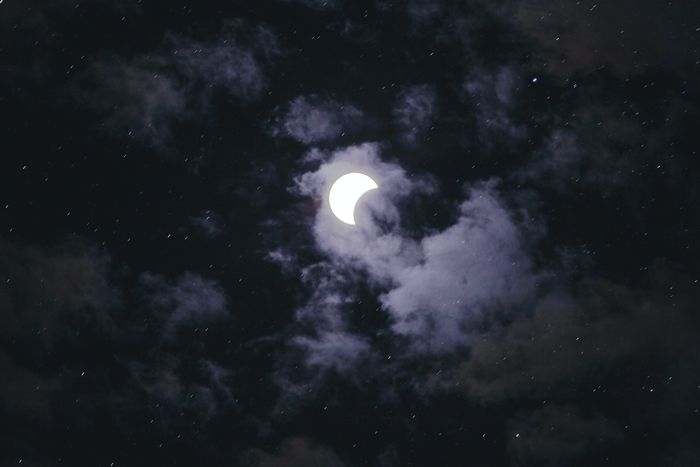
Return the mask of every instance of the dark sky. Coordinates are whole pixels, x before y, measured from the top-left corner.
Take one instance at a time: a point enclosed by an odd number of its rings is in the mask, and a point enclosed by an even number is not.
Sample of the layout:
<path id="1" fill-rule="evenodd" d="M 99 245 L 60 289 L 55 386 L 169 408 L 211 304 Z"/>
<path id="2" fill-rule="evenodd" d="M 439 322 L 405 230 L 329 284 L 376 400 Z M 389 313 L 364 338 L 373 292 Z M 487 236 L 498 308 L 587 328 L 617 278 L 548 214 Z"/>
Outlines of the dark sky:
<path id="1" fill-rule="evenodd" d="M 700 5 L 692 1 L 405 0 L 279 0 L 182 3 L 178 0 L 3 0 L 0 11 L 0 465 L 67 466 L 429 467 L 434 466 L 700 466 Z M 346 172 L 368 173 L 380 186 L 357 204 L 355 227 L 340 223 L 328 209 L 329 184 Z"/>

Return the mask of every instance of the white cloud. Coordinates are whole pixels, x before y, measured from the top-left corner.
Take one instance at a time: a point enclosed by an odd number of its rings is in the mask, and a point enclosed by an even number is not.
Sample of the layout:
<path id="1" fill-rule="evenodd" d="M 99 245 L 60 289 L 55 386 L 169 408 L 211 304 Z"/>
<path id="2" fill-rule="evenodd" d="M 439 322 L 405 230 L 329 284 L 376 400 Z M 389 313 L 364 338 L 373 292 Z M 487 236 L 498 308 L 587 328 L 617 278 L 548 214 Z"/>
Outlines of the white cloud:
<path id="1" fill-rule="evenodd" d="M 535 290 L 536 278 L 532 271 L 532 264 L 524 248 L 522 235 L 511 214 L 504 207 L 491 186 L 484 185 L 471 189 L 469 197 L 460 207 L 460 216 L 455 224 L 443 231 L 425 238 L 421 242 L 423 261 L 396 272 L 394 279 L 397 286 L 382 296 L 382 301 L 394 319 L 393 331 L 414 339 L 414 346 L 437 351 L 448 350 L 465 342 L 469 333 L 469 327 L 483 318 L 489 311 L 516 306 L 531 298 Z"/>

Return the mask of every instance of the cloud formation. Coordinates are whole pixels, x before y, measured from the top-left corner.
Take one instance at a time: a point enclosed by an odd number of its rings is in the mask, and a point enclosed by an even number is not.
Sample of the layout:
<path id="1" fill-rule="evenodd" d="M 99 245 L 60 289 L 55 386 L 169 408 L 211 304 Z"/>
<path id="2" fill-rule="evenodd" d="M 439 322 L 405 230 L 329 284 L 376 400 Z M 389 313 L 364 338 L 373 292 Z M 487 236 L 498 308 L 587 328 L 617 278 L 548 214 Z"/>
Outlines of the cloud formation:
<path id="1" fill-rule="evenodd" d="M 493 71 L 478 69 L 471 72 L 463 84 L 463 88 L 474 111 L 474 116 L 479 133 L 481 142 L 490 147 L 500 141 L 510 142 L 523 139 L 526 134 L 526 128 L 514 119 L 515 100 L 518 87 L 518 77 L 512 67 L 503 66 Z"/>
<path id="2" fill-rule="evenodd" d="M 222 88 L 241 103 L 247 103 L 258 98 L 267 85 L 266 71 L 279 53 L 276 36 L 264 26 L 251 27 L 241 22 L 234 22 L 227 25 L 219 36 L 211 41 L 198 41 L 184 36 L 168 35 L 159 53 L 137 56 L 131 59 L 120 59 L 96 62 L 85 74 L 74 94 L 83 105 L 103 114 L 107 127 L 119 133 L 142 139 L 157 147 L 167 143 L 173 138 L 172 126 L 200 114 L 211 104 L 212 90 Z"/>
<path id="3" fill-rule="evenodd" d="M 588 456 L 622 438 L 622 428 L 614 421 L 599 414 L 584 415 L 574 406 L 546 406 L 532 411 L 518 414 L 508 423 L 508 446 L 514 465 L 527 465 L 558 466 L 585 455 Z"/>
<path id="4" fill-rule="evenodd" d="M 342 462 L 335 452 L 331 449 L 317 444 L 305 437 L 295 436 L 284 440 L 274 453 L 266 452 L 262 450 L 252 450 L 244 456 L 244 465 L 251 467 L 344 467 L 346 464 Z"/>
<path id="5" fill-rule="evenodd" d="M 379 145 L 368 143 L 342 149 L 326 154 L 315 154 L 313 161 L 319 168 L 297 176 L 294 192 L 301 196 L 318 199 L 319 206 L 313 220 L 313 236 L 316 248 L 327 258 L 311 265 L 299 264 L 296 254 L 275 250 L 270 259 L 281 263 L 287 271 L 298 270 L 304 283 L 313 290 L 311 297 L 296 313 L 296 318 L 308 331 L 290 339 L 295 346 L 302 349 L 305 366 L 323 370 L 332 369 L 351 377 L 355 366 L 372 357 L 371 337 L 350 329 L 347 319 L 356 300 L 357 286 L 364 283 L 377 288 L 381 307 L 375 312 L 388 314 L 391 334 L 408 349 L 419 354 L 448 352 L 467 345 L 478 328 L 498 315 L 507 315 L 527 306 L 536 294 L 539 276 L 528 254 L 529 231 L 520 224 L 529 217 L 526 212 L 512 212 L 501 198 L 495 181 L 474 185 L 466 192 L 466 198 L 456 209 L 456 219 L 450 227 L 436 232 L 412 232 L 405 227 L 398 206 L 408 196 L 431 196 L 437 188 L 429 178 L 411 177 L 395 162 L 386 162 L 381 159 Z M 372 177 L 381 187 L 362 198 L 356 209 L 357 226 L 351 226 L 338 222 L 327 205 L 328 189 L 336 178 L 350 171 L 359 171 Z"/>
<path id="6" fill-rule="evenodd" d="M 691 346 L 694 326 L 685 304 L 666 303 L 640 291 L 603 281 L 580 285 L 577 295 L 559 294 L 541 300 L 533 315 L 517 315 L 510 324 L 498 326 L 482 334 L 472 344 L 469 359 L 436 380 L 439 386 L 461 390 L 480 400 L 494 402 L 517 398 L 531 398 L 536 400 L 575 389 L 575 382 L 579 376 L 594 372 L 603 375 L 622 364 L 654 355 L 658 358 L 672 358 Z M 662 336 L 675 335 L 674 340 L 668 341 Z"/>
<path id="7" fill-rule="evenodd" d="M 340 136 L 353 131 L 361 126 L 364 116 L 363 112 L 352 104 L 339 102 L 331 99 L 324 99 L 317 95 L 309 95 L 295 97 L 282 109 L 278 109 L 278 114 L 271 128 L 273 136 L 282 136 L 291 138 L 304 144 L 311 144 L 330 141 Z"/>
<path id="8" fill-rule="evenodd" d="M 382 302 L 394 319 L 393 331 L 412 339 L 416 347 L 425 347 L 434 350 L 449 350 L 466 341 L 471 327 L 476 326 L 492 312 L 512 313 L 534 297 L 538 278 L 526 247 L 526 241 L 516 219 L 503 204 L 492 185 L 486 184 L 471 189 L 466 200 L 459 206 L 459 217 L 455 224 L 443 231 L 421 239 L 421 261 L 395 273 L 393 281 L 396 285 L 382 297 Z"/>
<path id="9" fill-rule="evenodd" d="M 66 324 L 62 320 L 71 315 L 86 321 L 93 321 L 108 329 L 109 317 L 108 310 L 119 303 L 119 292 L 110 285 L 108 278 L 109 258 L 93 247 L 79 242 L 69 242 L 46 248 L 9 242 L 0 239 L 0 308 L 4 309 L 0 317 L 0 334 L 9 339 L 20 339 L 31 337 L 32 331 L 41 336 L 41 340 L 49 344 Z"/>
<path id="10" fill-rule="evenodd" d="M 208 323 L 228 316 L 226 295 L 221 287 L 217 282 L 190 272 L 185 272 L 172 285 L 162 276 L 146 273 L 141 275 L 140 282 L 147 291 L 147 299 L 150 304 L 165 313 L 165 319 L 164 334 L 166 338 L 173 338 L 177 328 L 180 324 L 203 323 Z"/>
<path id="11" fill-rule="evenodd" d="M 190 218 L 192 226 L 204 237 L 210 239 L 214 238 L 221 234 L 223 227 L 221 217 L 215 212 L 211 210 L 206 210 L 198 215 Z"/>
<path id="12" fill-rule="evenodd" d="M 693 40 L 692 34 L 696 26 L 689 18 L 682 15 L 683 9 L 660 8 L 652 2 L 637 2 L 626 0 L 609 4 L 586 4 L 572 0 L 567 0 L 554 4 L 540 0 L 524 2 L 513 0 L 505 3 L 505 7 L 500 9 L 500 14 L 517 28 L 537 42 L 539 47 L 535 49 L 546 63 L 550 71 L 563 77 L 570 76 L 577 71 L 592 72 L 606 68 L 621 76 L 644 72 L 651 66 L 675 66 L 692 63 L 695 59 L 693 55 L 685 54 Z M 668 35 L 663 33 L 669 24 L 679 25 L 678 34 Z M 637 14 L 629 15 L 631 9 L 636 9 Z"/>
<path id="13" fill-rule="evenodd" d="M 98 335 L 107 340 L 115 333 L 111 312 L 121 305 L 121 295 L 109 280 L 109 257 L 93 246 L 78 241 L 66 242 L 51 246 L 40 246 L 0 240 L 0 340 L 6 344 L 0 350 L 0 372 L 7 376 L 0 388 L 0 411 L 20 420 L 39 420 L 49 427 L 55 412 L 55 396 L 63 391 L 72 367 L 86 350 L 81 332 Z M 65 347 L 79 349 L 78 356 L 61 355 Z"/>
<path id="14" fill-rule="evenodd" d="M 436 102 L 437 98 L 435 90 L 430 85 L 415 85 L 403 89 L 399 94 L 393 110 L 394 121 L 403 142 L 409 145 L 415 144 L 421 138 L 425 136 L 425 132 L 429 129 L 433 121 L 436 111 Z"/>

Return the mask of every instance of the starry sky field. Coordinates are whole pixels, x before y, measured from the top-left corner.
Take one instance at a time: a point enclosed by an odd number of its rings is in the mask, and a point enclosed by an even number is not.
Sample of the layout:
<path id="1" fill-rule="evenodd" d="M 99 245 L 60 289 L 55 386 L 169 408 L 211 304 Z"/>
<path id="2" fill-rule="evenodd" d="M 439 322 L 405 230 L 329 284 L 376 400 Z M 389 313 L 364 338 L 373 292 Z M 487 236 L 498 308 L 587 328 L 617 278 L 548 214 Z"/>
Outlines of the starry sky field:
<path id="1" fill-rule="evenodd" d="M 700 6 L 695 1 L 596 0 L 287 0 L 183 2 L 179 0 L 0 0 L 0 465 L 92 467 L 211 466 L 231 467 L 638 466 L 691 467 L 700 465 Z M 357 204 L 357 226 L 344 225 L 331 215 L 326 198 L 330 184 L 346 171 L 371 174 L 380 187 Z"/>

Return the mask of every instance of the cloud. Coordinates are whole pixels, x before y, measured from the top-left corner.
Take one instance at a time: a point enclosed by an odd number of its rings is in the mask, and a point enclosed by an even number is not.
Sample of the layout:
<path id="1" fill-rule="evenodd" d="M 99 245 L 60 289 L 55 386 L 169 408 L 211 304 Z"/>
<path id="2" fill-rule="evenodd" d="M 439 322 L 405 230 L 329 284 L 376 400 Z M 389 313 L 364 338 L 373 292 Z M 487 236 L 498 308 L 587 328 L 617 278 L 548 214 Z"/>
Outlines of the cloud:
<path id="1" fill-rule="evenodd" d="M 26 362 L 22 362 L 22 359 L 0 353 L 0 372 L 6 376 L 3 384 L 0 388 L 0 408 L 5 412 L 24 419 L 38 419 L 46 423 L 52 418 L 51 405 L 51 397 L 59 386 L 59 377 L 54 374 L 49 375 L 43 374 L 40 367 L 27 367 Z"/>
<path id="2" fill-rule="evenodd" d="M 236 402 L 230 387 L 231 371 L 209 360 L 205 359 L 198 361 L 196 367 L 191 365 L 188 358 L 182 358 L 170 353 L 160 351 L 154 352 L 144 360 L 137 360 L 130 362 L 129 369 L 132 383 L 158 404 L 176 408 L 181 415 L 184 410 L 196 419 L 202 421 L 207 421 L 221 413 Z"/>
<path id="3" fill-rule="evenodd" d="M 172 138 L 171 126 L 178 119 L 184 117 L 183 113 L 188 106 L 186 92 L 177 78 L 167 73 L 163 74 L 159 73 L 157 68 L 138 61 L 124 63 L 116 62 L 97 63 L 90 69 L 96 82 L 99 82 L 99 90 L 94 93 L 88 91 L 86 95 L 81 97 L 85 105 L 105 113 L 107 125 L 116 131 L 142 138 L 157 146 L 163 145 Z"/>
<path id="4" fill-rule="evenodd" d="M 414 340 L 414 346 L 435 350 L 450 350 L 466 341 L 472 327 L 478 324 L 491 312 L 516 310 L 535 296 L 538 278 L 526 248 L 525 239 L 515 218 L 505 207 L 492 186 L 487 184 L 472 188 L 466 201 L 461 204 L 457 223 L 443 231 L 421 239 L 422 260 L 394 274 L 395 287 L 381 297 L 382 302 L 394 319 L 393 330 Z"/>
<path id="5" fill-rule="evenodd" d="M 313 9 L 320 10 L 330 10 L 335 9 L 342 6 L 344 0 L 281 0 L 288 3 L 297 3 Z"/>
<path id="6" fill-rule="evenodd" d="M 85 334 L 108 340 L 116 331 L 111 312 L 121 304 L 121 295 L 109 280 L 109 257 L 91 245 L 77 241 L 65 242 L 52 246 L 41 246 L 0 240 L 0 340 L 8 344 L 0 349 L 0 372 L 6 377 L 0 388 L 0 411 L 22 420 L 40 420 L 42 424 L 49 425 L 53 418 L 54 398 L 63 388 L 76 357 L 62 354 L 65 348 L 77 349 L 78 360 L 85 353 Z"/>
<path id="7" fill-rule="evenodd" d="M 347 103 L 341 103 L 331 99 L 324 99 L 316 95 L 298 96 L 281 109 L 277 111 L 280 113 L 273 124 L 271 133 L 275 136 L 282 136 L 291 138 L 305 144 L 310 144 L 330 141 L 355 130 L 362 125 L 364 117 L 363 112 L 351 104 Z"/>
<path id="8" fill-rule="evenodd" d="M 694 324 L 688 310 L 689 295 L 685 291 L 681 303 L 654 296 L 659 292 L 641 291 L 603 281 L 579 284 L 579 290 L 573 295 L 562 293 L 550 296 L 539 303 L 532 315 L 524 314 L 516 315 L 511 323 L 494 327 L 472 342 L 469 359 L 433 381 L 434 387 L 463 391 L 480 401 L 495 402 L 517 398 L 538 400 L 575 393 L 580 376 L 594 374 L 602 378 L 621 365 L 630 365 L 652 358 L 672 361 L 694 346 Z M 675 336 L 669 341 L 666 336 Z"/>
<path id="9" fill-rule="evenodd" d="M 141 274 L 140 281 L 146 290 L 147 301 L 152 305 L 165 312 L 164 337 L 173 338 L 177 328 L 181 325 L 207 323 L 228 317 L 227 304 L 227 298 L 221 286 L 215 281 L 190 272 L 185 272 L 172 285 L 162 276 L 147 273 Z"/>
<path id="10" fill-rule="evenodd" d="M 512 141 L 522 140 L 526 135 L 526 128 L 514 120 L 513 113 L 516 104 L 515 100 L 518 87 L 518 78 L 512 67 L 504 66 L 497 70 L 491 71 L 482 69 L 478 69 L 471 72 L 463 84 L 463 88 L 473 108 L 477 126 L 482 143 L 493 145 L 495 141 L 501 141 L 506 137 L 505 143 Z"/>
<path id="11" fill-rule="evenodd" d="M 488 310 L 518 306 L 534 295 L 537 278 L 525 248 L 525 239 L 517 222 L 498 197 L 494 183 L 475 186 L 469 191 L 467 200 L 460 205 L 458 218 L 455 224 L 441 232 L 429 235 L 417 240 L 403 230 L 397 204 L 410 194 L 429 193 L 433 188 L 429 181 L 414 176 L 411 180 L 397 164 L 380 162 L 377 145 L 363 145 L 348 148 L 337 152 L 315 172 L 305 174 L 297 179 L 299 192 L 322 197 L 322 204 L 315 219 L 314 232 L 317 245 L 337 261 L 368 271 L 370 280 L 389 288 L 380 299 L 393 320 L 393 330 L 398 334 L 415 340 L 415 348 L 448 350 L 466 341 L 466 326 L 479 322 Z M 332 181 L 344 173 L 357 170 L 375 178 L 380 188 L 377 193 L 370 193 L 356 209 L 357 226 L 349 227 L 336 221 L 327 204 L 327 191 Z"/>
<path id="12" fill-rule="evenodd" d="M 206 238 L 211 239 L 220 235 L 223 229 L 222 222 L 219 215 L 213 211 L 210 210 L 206 210 L 197 216 L 191 217 L 190 220 L 192 224 L 199 233 Z"/>
<path id="13" fill-rule="evenodd" d="M 616 422 L 596 413 L 587 416 L 581 413 L 578 408 L 570 406 L 548 406 L 528 412 L 520 413 L 508 422 L 508 450 L 515 465 L 561 465 L 572 459 L 579 458 L 583 455 L 588 455 L 622 438 L 622 431 Z"/>
<path id="14" fill-rule="evenodd" d="M 284 440 L 274 453 L 270 453 L 260 450 L 252 450 L 245 455 L 243 461 L 244 465 L 252 467 L 342 467 L 346 465 L 340 459 L 334 451 L 329 448 L 317 444 L 305 437 L 295 436 Z"/>
<path id="15" fill-rule="evenodd" d="M 544 139 L 540 148 L 536 150 L 529 161 L 520 169 L 515 172 L 514 177 L 519 182 L 528 181 L 539 183 L 544 182 L 550 188 L 563 192 L 578 188 L 582 184 L 590 184 L 610 192 L 627 180 L 633 166 L 630 153 L 637 162 L 641 156 L 645 157 L 656 148 L 648 148 L 650 138 L 644 134 L 642 126 L 636 121 L 625 116 L 624 108 L 612 105 L 605 106 L 591 105 L 587 95 L 576 106 L 569 119 L 559 122 Z M 664 139 L 661 133 L 650 128 L 647 132 L 654 132 L 658 142 Z"/>
<path id="16" fill-rule="evenodd" d="M 213 43 L 203 43 L 179 36 L 171 37 L 169 41 L 173 60 L 187 80 L 196 80 L 208 87 L 219 86 L 225 89 L 232 95 L 244 101 L 249 101 L 258 97 L 265 88 L 267 81 L 263 68 L 264 61 L 279 53 L 276 38 L 272 32 L 262 27 L 253 29 L 245 27 L 250 35 L 247 46 L 240 43 L 237 30 L 232 30 Z M 236 29 L 244 27 L 240 24 L 235 24 Z"/>
<path id="17" fill-rule="evenodd" d="M 570 0 L 553 3 L 540 0 L 530 1 L 513 0 L 505 3 L 506 7 L 500 9 L 501 14 L 517 28 L 536 42 L 538 46 L 534 51 L 551 71 L 563 77 L 570 76 L 577 71 L 591 72 L 605 68 L 621 76 L 645 71 L 648 67 L 659 65 L 674 67 L 695 62 L 695 55 L 684 53 L 693 47 L 695 25 L 689 17 L 684 17 L 684 8 L 660 8 L 652 2 L 636 2 L 629 0 L 612 3 L 599 3 L 591 4 Z M 680 33 L 671 35 L 667 33 L 667 24 L 676 24 Z M 639 13 L 632 15 L 628 13 L 634 9 Z"/>
<path id="18" fill-rule="evenodd" d="M 438 19 L 440 19 L 444 12 L 442 4 L 428 0 L 409 0 L 406 7 L 406 11 L 410 19 L 416 27 L 421 27 L 429 25 Z"/>
<path id="19" fill-rule="evenodd" d="M 354 281 L 347 279 L 352 271 L 335 267 L 331 264 L 322 262 L 298 270 L 299 264 L 295 263 L 293 268 L 300 276 L 304 285 L 313 291 L 306 303 L 295 311 L 295 328 L 287 338 L 287 345 L 274 376 L 275 383 L 283 390 L 276 412 L 288 412 L 293 408 L 297 398 L 303 398 L 320 388 L 331 374 L 341 374 L 350 380 L 354 379 L 355 370 L 370 363 L 372 356 L 372 350 L 368 338 L 351 329 L 348 318 L 355 303 L 354 296 Z"/>
<path id="20" fill-rule="evenodd" d="M 379 144 L 366 143 L 328 153 L 316 152 L 308 163 L 319 167 L 296 177 L 293 192 L 299 196 L 317 199 L 318 203 L 312 226 L 314 246 L 323 256 L 319 261 L 307 264 L 301 262 L 298 249 L 279 246 L 268 255 L 288 272 L 295 271 L 312 295 L 295 313 L 297 327 L 288 342 L 299 352 L 290 359 L 300 358 L 308 372 L 295 371 L 295 376 L 281 370 L 277 378 L 288 392 L 301 394 L 320 381 L 324 372 L 333 371 L 352 379 L 357 369 L 373 364 L 376 355 L 371 343 L 377 332 L 392 336 L 394 343 L 405 350 L 421 355 L 449 352 L 468 345 L 478 328 L 498 315 L 508 315 L 526 307 L 536 294 L 541 274 L 536 271 L 528 253 L 531 229 L 521 224 L 530 217 L 526 211 L 511 211 L 498 193 L 496 181 L 474 185 L 466 192 L 466 198 L 456 209 L 456 221 L 442 231 L 431 231 L 424 225 L 417 231 L 407 228 L 400 208 L 406 198 L 433 196 L 437 187 L 429 177 L 410 176 L 396 163 L 381 160 Z M 336 178 L 350 171 L 359 171 L 372 177 L 381 188 L 365 195 L 356 208 L 357 225 L 351 227 L 337 221 L 327 205 L 328 189 Z M 369 286 L 376 294 L 380 306 L 374 311 L 388 316 L 389 328 L 367 332 L 353 328 L 349 323 L 361 286 Z M 292 390 L 294 378 L 301 382 Z"/>
<path id="21" fill-rule="evenodd" d="M 305 336 L 299 336 L 293 340 L 294 343 L 305 350 L 307 354 L 306 362 L 309 367 L 323 370 L 334 369 L 342 373 L 354 367 L 357 361 L 367 355 L 370 349 L 369 344 L 363 338 L 344 332 L 336 332 L 331 331 L 321 333 L 318 337 L 312 338 Z"/>
<path id="22" fill-rule="evenodd" d="M 266 70 L 279 52 L 275 34 L 261 26 L 253 28 L 239 21 L 226 26 L 216 40 L 203 42 L 176 35 L 168 36 L 161 50 L 151 54 L 137 56 L 128 60 L 120 59 L 99 61 L 87 70 L 74 93 L 80 103 L 102 115 L 107 128 L 118 133 L 144 140 L 155 146 L 166 145 L 173 137 L 172 127 L 184 121 L 206 113 L 211 101 L 213 89 L 224 89 L 239 102 L 245 104 L 258 98 L 267 86 Z"/>
<path id="23" fill-rule="evenodd" d="M 72 242 L 45 248 L 0 240 L 0 307 L 3 311 L 0 321 L 0 334 L 7 338 L 22 339 L 36 333 L 48 344 L 58 335 L 65 324 L 63 320 L 72 316 L 84 322 L 94 322 L 107 331 L 110 327 L 108 310 L 119 303 L 119 294 L 108 281 L 109 258 L 91 246 L 77 242 Z"/>
<path id="24" fill-rule="evenodd" d="M 409 195 L 430 192 L 433 188 L 432 183 L 428 178 L 415 177 L 410 179 L 402 168 L 395 164 L 382 162 L 379 157 L 380 148 L 377 144 L 368 143 L 339 150 L 329 155 L 329 159 L 321 164 L 317 170 L 299 175 L 295 181 L 295 190 L 299 195 L 316 198 L 320 203 L 313 224 L 313 232 L 318 247 L 325 253 L 347 265 L 353 265 L 366 269 L 375 280 L 391 280 L 396 272 L 418 261 L 420 253 L 418 244 L 407 235 L 402 235 L 401 217 L 396 203 Z M 355 171 L 366 174 L 375 180 L 380 188 L 367 193 L 356 207 L 355 214 L 358 226 L 350 227 L 337 221 L 328 205 L 328 194 L 332 182 L 345 173 Z"/>
<path id="25" fill-rule="evenodd" d="M 402 141 L 409 145 L 415 144 L 419 138 L 422 138 L 431 125 L 436 111 L 436 92 L 430 85 L 417 85 L 405 88 L 400 93 L 395 104 L 393 111 L 394 122 L 399 131 Z"/>

